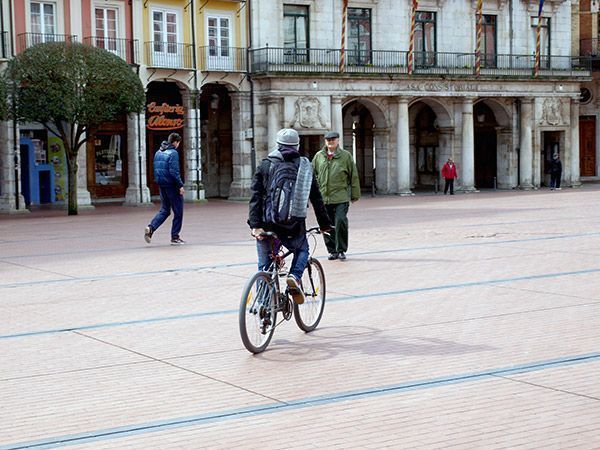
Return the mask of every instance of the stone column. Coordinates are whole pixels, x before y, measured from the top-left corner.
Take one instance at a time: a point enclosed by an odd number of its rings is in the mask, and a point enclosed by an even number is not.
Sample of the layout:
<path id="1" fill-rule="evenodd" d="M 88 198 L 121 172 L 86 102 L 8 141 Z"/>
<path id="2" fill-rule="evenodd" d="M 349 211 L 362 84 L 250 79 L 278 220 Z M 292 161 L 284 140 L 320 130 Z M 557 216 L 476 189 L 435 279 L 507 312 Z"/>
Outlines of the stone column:
<path id="1" fill-rule="evenodd" d="M 339 147 L 344 148 L 344 144 L 343 140 L 344 136 L 343 124 L 342 103 L 342 97 L 331 97 L 331 114 L 332 126 L 331 130 L 338 132 L 340 136 L 339 141 Z"/>
<path id="2" fill-rule="evenodd" d="M 463 100 L 462 105 L 462 157 L 461 182 L 463 191 L 470 192 L 475 191 L 474 172 L 474 137 L 473 114 L 473 98 L 469 97 Z"/>
<path id="3" fill-rule="evenodd" d="M 521 102 L 520 129 L 520 147 L 519 166 L 520 176 L 519 185 L 520 189 L 528 190 L 533 189 L 532 178 L 533 157 L 532 142 L 532 123 L 533 99 L 529 98 L 523 98 Z"/>
<path id="4" fill-rule="evenodd" d="M 390 156 L 389 139 L 390 133 L 389 129 L 373 129 L 373 138 L 375 153 L 375 181 L 376 193 L 381 194 L 388 194 L 392 192 L 391 184 L 391 180 L 389 175 L 390 171 Z"/>
<path id="5" fill-rule="evenodd" d="M 281 128 L 280 97 L 271 97 L 267 99 L 268 129 L 268 143 L 267 154 L 276 148 L 276 137 L 277 133 Z"/>
<path id="6" fill-rule="evenodd" d="M 127 137 L 128 179 L 128 187 L 126 191 L 125 202 L 125 206 L 133 206 L 150 205 L 150 191 L 147 185 L 146 162 L 146 152 L 145 113 L 138 114 L 129 114 L 127 118 Z"/>
<path id="7" fill-rule="evenodd" d="M 396 150 L 397 162 L 396 166 L 397 172 L 397 194 L 402 195 L 413 195 L 410 189 L 410 140 L 408 102 L 407 97 L 398 97 L 397 120 L 396 128 L 397 132 L 396 137 Z"/>
<path id="8" fill-rule="evenodd" d="M 230 93 L 232 104 L 232 135 L 233 139 L 232 143 L 233 151 L 232 159 L 233 169 L 233 179 L 230 188 L 229 200 L 247 200 L 251 195 L 250 188 L 252 176 L 251 147 L 251 142 L 246 138 L 245 131 L 251 129 L 251 97 L 249 92 Z"/>
<path id="9" fill-rule="evenodd" d="M 571 187 L 581 187 L 580 176 L 580 153 L 579 130 L 579 100 L 574 98 L 575 99 L 571 99 L 570 108 L 570 122 L 571 140 L 570 144 L 571 162 Z"/>
<path id="10" fill-rule="evenodd" d="M 184 135 L 184 140 L 182 143 L 184 149 L 185 161 L 180 161 L 180 164 L 185 164 L 185 173 L 184 186 L 185 190 L 184 199 L 189 202 L 200 201 L 205 201 L 205 192 L 202 180 L 201 164 L 200 141 L 200 111 L 196 108 L 195 93 L 187 91 L 182 95 L 182 101 L 186 107 L 187 114 Z"/>
<path id="11" fill-rule="evenodd" d="M 15 152 L 13 125 L 13 121 L 0 121 L 0 213 L 18 213 L 29 212 L 26 208 L 25 202 L 22 192 L 19 158 L 20 159 L 19 145 L 16 146 L 16 155 Z M 17 137 L 19 132 L 17 127 Z"/>
<path id="12" fill-rule="evenodd" d="M 80 148 L 77 157 L 77 163 L 78 167 L 77 172 L 77 199 L 78 209 L 93 209 L 94 207 L 91 200 L 91 195 L 87 186 L 87 143 L 84 143 Z"/>

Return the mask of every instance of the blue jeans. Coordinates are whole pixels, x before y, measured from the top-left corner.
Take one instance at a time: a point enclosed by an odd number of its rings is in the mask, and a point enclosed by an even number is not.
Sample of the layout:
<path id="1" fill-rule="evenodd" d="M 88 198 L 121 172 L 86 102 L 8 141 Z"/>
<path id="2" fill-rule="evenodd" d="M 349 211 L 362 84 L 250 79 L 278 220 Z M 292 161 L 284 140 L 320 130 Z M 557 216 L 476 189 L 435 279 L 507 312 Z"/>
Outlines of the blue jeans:
<path id="1" fill-rule="evenodd" d="M 309 257 L 309 245 L 305 235 L 304 238 L 298 247 L 294 249 L 290 249 L 294 254 L 290 270 L 290 274 L 294 275 L 298 281 L 302 279 L 302 275 L 307 265 Z M 269 238 L 264 240 L 257 240 L 258 268 L 260 270 L 267 270 L 271 262 L 270 255 L 272 251 L 272 242 Z"/>
<path id="2" fill-rule="evenodd" d="M 183 217 L 183 198 L 178 187 L 172 186 L 160 186 L 161 209 L 151 221 L 150 226 L 154 231 L 160 227 L 169 216 L 172 208 L 174 215 L 171 231 L 171 239 L 175 239 L 178 238 L 182 227 Z"/>

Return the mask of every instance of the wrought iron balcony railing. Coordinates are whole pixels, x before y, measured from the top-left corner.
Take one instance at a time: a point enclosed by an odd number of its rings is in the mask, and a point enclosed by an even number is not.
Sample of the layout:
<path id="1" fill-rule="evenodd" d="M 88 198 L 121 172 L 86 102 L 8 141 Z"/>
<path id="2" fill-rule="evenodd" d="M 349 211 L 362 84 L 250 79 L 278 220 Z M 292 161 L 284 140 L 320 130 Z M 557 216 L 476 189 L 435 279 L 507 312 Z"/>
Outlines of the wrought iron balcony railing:
<path id="1" fill-rule="evenodd" d="M 157 68 L 184 69 L 193 69 L 193 48 L 192 44 L 156 41 L 145 42 L 146 58 L 146 62 L 147 66 Z"/>
<path id="2" fill-rule="evenodd" d="M 84 44 L 104 49 L 118 56 L 129 64 L 134 65 L 139 63 L 139 44 L 137 40 L 118 38 L 111 38 L 95 36 L 84 37 Z"/>
<path id="3" fill-rule="evenodd" d="M 29 33 L 22 33 L 17 36 L 18 46 L 18 50 L 19 52 L 23 51 L 28 48 L 38 44 L 50 42 L 76 42 L 77 36 L 73 35 L 57 34 Z"/>
<path id="4" fill-rule="evenodd" d="M 0 33 L 0 46 L 1 44 L 0 53 L 0 59 L 6 59 L 10 58 L 11 54 L 10 47 L 10 38 L 8 32 L 5 31 Z"/>
<path id="5" fill-rule="evenodd" d="M 342 51 L 338 49 L 305 49 L 268 47 L 250 50 L 250 70 L 254 73 L 282 72 L 287 73 L 337 73 L 341 72 L 340 63 Z M 413 52 L 412 75 L 429 75 L 476 76 L 476 53 L 424 52 Z M 344 72 L 349 73 L 374 74 L 409 74 L 408 60 L 409 56 L 408 51 L 389 51 L 375 50 L 367 52 L 363 51 L 346 50 Z M 529 78 L 533 76 L 535 61 L 535 55 L 481 54 L 481 76 L 521 78 Z M 589 77 L 591 68 L 590 58 L 584 57 L 555 56 L 541 56 L 538 77 Z"/>
<path id="6" fill-rule="evenodd" d="M 198 60 L 198 69 L 202 71 L 242 72 L 247 70 L 246 64 L 247 52 L 245 48 L 210 46 L 199 47 Z"/>

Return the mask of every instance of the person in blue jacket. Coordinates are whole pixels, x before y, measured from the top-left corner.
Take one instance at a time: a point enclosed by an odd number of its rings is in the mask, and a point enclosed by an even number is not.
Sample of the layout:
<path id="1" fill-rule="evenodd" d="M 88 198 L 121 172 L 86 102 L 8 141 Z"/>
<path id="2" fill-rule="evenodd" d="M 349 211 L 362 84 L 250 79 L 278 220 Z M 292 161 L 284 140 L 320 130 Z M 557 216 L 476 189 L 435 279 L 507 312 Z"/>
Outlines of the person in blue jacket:
<path id="1" fill-rule="evenodd" d="M 171 245 L 181 245 L 185 243 L 180 236 L 183 219 L 183 206 L 184 184 L 180 175 L 179 156 L 177 150 L 181 142 L 181 136 L 176 133 L 171 133 L 167 141 L 163 141 L 159 149 L 155 154 L 153 163 L 154 171 L 154 178 L 159 187 L 161 202 L 161 209 L 155 216 L 145 230 L 144 239 L 149 244 L 154 233 L 163 223 L 168 217 L 172 209 L 174 215 L 171 230 Z"/>

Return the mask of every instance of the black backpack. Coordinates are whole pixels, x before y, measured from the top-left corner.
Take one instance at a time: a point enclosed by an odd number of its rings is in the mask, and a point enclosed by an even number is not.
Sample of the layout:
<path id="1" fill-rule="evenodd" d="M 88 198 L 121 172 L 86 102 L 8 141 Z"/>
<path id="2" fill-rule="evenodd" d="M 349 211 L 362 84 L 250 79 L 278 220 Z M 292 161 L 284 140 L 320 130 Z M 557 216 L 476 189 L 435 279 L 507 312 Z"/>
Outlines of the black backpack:
<path id="1" fill-rule="evenodd" d="M 264 206 L 265 222 L 277 225 L 284 228 L 292 228 L 303 219 L 292 216 L 293 199 L 298 175 L 299 162 L 299 158 L 289 161 L 282 160 L 269 157 L 270 162 L 268 179 L 265 184 L 266 188 L 265 204 Z"/>

